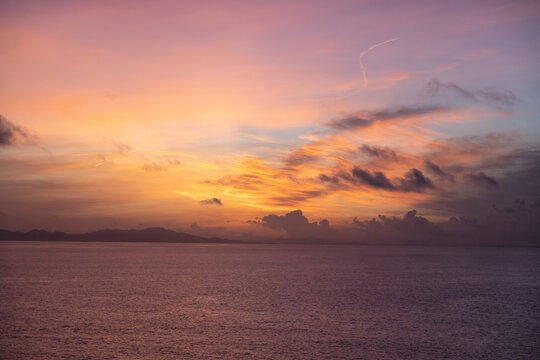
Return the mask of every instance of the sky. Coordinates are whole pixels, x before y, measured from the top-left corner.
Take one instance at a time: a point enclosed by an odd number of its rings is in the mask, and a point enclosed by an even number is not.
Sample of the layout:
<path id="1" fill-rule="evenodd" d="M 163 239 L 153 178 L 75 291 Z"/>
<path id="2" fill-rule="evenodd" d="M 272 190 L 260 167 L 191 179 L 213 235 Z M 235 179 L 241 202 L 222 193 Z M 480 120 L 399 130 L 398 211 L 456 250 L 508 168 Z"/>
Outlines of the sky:
<path id="1" fill-rule="evenodd" d="M 0 169 L 0 228 L 25 231 L 36 228 L 56 231 L 81 232 L 109 228 L 163 227 L 206 236 L 237 238 L 322 236 L 347 239 L 374 233 L 377 226 L 401 233 L 400 226 L 431 226 L 480 236 L 477 228 L 513 229 L 534 239 L 540 218 L 540 68 L 540 3 L 526 0 L 422 1 L 15 1 L 0 0 Z"/>

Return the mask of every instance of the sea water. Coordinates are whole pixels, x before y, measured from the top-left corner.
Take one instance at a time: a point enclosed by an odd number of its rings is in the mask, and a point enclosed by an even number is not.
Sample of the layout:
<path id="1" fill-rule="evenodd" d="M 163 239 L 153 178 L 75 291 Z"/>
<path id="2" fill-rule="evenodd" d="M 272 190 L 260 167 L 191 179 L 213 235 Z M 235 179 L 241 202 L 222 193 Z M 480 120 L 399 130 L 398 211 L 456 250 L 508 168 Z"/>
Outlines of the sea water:
<path id="1" fill-rule="evenodd" d="M 540 249 L 514 248 L 465 248 L 376 246 L 301 245 L 217 245 L 140 243 L 0 242 L 0 359 L 538 359 L 540 355 Z"/>

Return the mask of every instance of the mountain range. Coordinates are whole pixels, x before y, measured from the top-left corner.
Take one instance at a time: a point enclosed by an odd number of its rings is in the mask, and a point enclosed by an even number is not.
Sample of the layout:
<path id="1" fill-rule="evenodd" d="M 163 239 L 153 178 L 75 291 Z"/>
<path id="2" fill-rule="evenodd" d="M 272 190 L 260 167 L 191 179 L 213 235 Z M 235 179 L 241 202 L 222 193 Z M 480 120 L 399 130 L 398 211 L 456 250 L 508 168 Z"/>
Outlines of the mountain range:
<path id="1" fill-rule="evenodd" d="M 157 227 L 138 230 L 101 230 L 92 232 L 77 234 L 71 234 L 63 232 L 51 232 L 43 230 L 33 230 L 26 232 L 4 230 L 0 230 L 0 241 L 81 241 L 110 242 L 158 242 L 181 243 L 245 243 L 241 241 L 222 239 L 214 237 L 207 238 Z"/>

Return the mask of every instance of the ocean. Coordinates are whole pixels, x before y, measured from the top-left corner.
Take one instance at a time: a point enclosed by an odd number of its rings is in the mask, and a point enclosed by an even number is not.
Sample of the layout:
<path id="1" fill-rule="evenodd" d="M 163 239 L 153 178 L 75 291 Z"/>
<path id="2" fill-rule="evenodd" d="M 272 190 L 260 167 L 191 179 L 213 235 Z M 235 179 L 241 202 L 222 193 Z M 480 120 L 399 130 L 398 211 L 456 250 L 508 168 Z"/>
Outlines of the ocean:
<path id="1" fill-rule="evenodd" d="M 399 246 L 188 244 L 143 243 L 0 242 L 0 359 L 538 359 L 540 355 L 540 248 L 462 248 Z"/>

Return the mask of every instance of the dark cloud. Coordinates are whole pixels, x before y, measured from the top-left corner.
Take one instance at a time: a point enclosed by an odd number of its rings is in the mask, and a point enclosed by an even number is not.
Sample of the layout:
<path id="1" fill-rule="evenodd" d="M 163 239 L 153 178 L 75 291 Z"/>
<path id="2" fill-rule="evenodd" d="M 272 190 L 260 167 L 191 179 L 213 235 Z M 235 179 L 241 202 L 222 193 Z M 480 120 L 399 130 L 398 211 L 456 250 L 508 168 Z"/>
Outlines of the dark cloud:
<path id="1" fill-rule="evenodd" d="M 470 173 L 465 175 L 466 178 L 470 180 L 474 183 L 479 185 L 486 186 L 493 188 L 498 188 L 499 184 L 496 179 L 490 176 L 489 176 L 482 172 L 478 172 L 476 173 Z"/>
<path id="2" fill-rule="evenodd" d="M 328 229 L 330 226 L 330 224 L 328 220 L 326 219 L 322 219 L 319 223 L 319 227 L 324 229 Z"/>
<path id="3" fill-rule="evenodd" d="M 395 190 L 396 188 L 390 181 L 383 172 L 377 172 L 379 171 L 371 172 L 369 170 L 358 168 L 360 167 L 354 167 L 352 171 L 352 176 L 356 179 L 361 183 L 368 186 L 379 189 L 391 190 Z"/>
<path id="4" fill-rule="evenodd" d="M 300 210 L 296 210 L 283 216 L 271 215 L 265 216 L 260 224 L 277 230 L 285 230 L 292 238 L 304 238 L 308 237 L 319 238 L 326 238 L 327 240 L 351 242 L 356 243 L 377 243 L 381 244 L 388 243 L 424 243 L 430 239 L 425 235 L 425 228 L 429 228 L 428 235 L 439 235 L 440 231 L 436 226 L 424 218 L 417 217 L 415 211 L 409 212 L 403 219 L 391 218 L 381 215 L 376 219 L 361 221 L 356 218 L 353 221 L 354 228 L 335 229 L 330 227 L 327 221 L 315 222 L 310 223 Z"/>
<path id="5" fill-rule="evenodd" d="M 431 96 L 443 95 L 448 93 L 458 95 L 458 96 L 471 101 L 482 101 L 505 108 L 511 109 L 519 100 L 515 94 L 509 90 L 501 91 L 493 89 L 487 89 L 471 91 L 451 82 L 443 83 L 436 79 L 432 79 L 427 85 L 427 93 Z"/>
<path id="6" fill-rule="evenodd" d="M 348 174 L 340 174 L 341 178 L 348 181 L 359 184 L 366 185 L 373 188 L 391 191 L 410 192 L 416 192 L 421 193 L 428 189 L 433 189 L 434 185 L 430 179 L 424 176 L 420 170 L 413 168 L 406 172 L 403 177 L 397 178 L 392 181 L 387 177 L 385 173 L 378 171 L 371 172 L 371 171 L 357 167 L 354 167 L 352 171 L 352 177 L 348 176 Z"/>
<path id="7" fill-rule="evenodd" d="M 358 227 L 358 231 L 352 231 L 353 235 L 355 233 L 364 241 L 368 241 L 378 243 L 419 244 L 429 244 L 438 241 L 443 232 L 439 227 L 424 217 L 417 216 L 417 210 L 411 210 L 405 214 L 402 218 L 390 217 L 380 215 L 376 218 L 370 220 L 360 221 L 356 218 L 353 219 L 353 224 Z"/>
<path id="8" fill-rule="evenodd" d="M 526 149 L 516 150 L 504 154 L 499 157 L 487 158 L 483 162 L 475 163 L 475 168 L 481 172 L 485 169 L 494 169 L 497 173 L 497 180 L 483 172 L 489 179 L 484 177 L 477 172 L 471 173 L 476 176 L 465 175 L 463 179 L 468 181 L 461 185 L 469 187 L 474 186 L 476 187 L 467 191 L 451 191 L 439 192 L 437 197 L 423 200 L 414 205 L 418 208 L 441 214 L 456 214 L 476 217 L 491 212 L 493 204 L 497 204 L 499 208 L 510 207 L 517 209 L 523 207 L 531 208 L 540 195 L 538 180 L 540 176 L 540 149 L 536 147 Z M 519 199 L 529 205 L 519 205 Z"/>
<path id="9" fill-rule="evenodd" d="M 371 157 L 387 161 L 392 161 L 394 162 L 398 160 L 398 156 L 397 156 L 396 152 L 387 147 L 369 146 L 365 144 L 359 147 L 359 151 Z"/>
<path id="10" fill-rule="evenodd" d="M 27 140 L 31 140 L 35 137 L 30 134 L 24 129 L 8 120 L 4 117 L 0 115 L 0 146 L 4 146 L 13 145 L 17 143 L 21 139 Z"/>
<path id="11" fill-rule="evenodd" d="M 522 246 L 540 246 L 540 213 L 539 209 L 532 207 L 522 207 L 498 206 L 494 205 L 492 211 L 481 215 L 451 217 L 447 222 L 439 224 L 440 226 L 450 238 L 456 241 L 460 238 L 474 245 Z"/>
<path id="12" fill-rule="evenodd" d="M 494 197 L 486 196 L 485 192 L 477 192 L 473 195 L 467 195 L 454 191 L 445 191 L 443 192 L 439 192 L 437 197 L 422 200 L 416 203 L 415 207 L 435 213 L 447 215 L 449 214 L 474 215 L 483 214 L 490 211 L 493 201 L 497 194 L 492 194 Z"/>
<path id="13" fill-rule="evenodd" d="M 441 169 L 440 166 L 436 165 L 436 164 L 429 160 L 425 160 L 424 162 L 424 166 L 429 172 L 438 176 L 438 177 L 446 179 L 452 182 L 456 181 L 455 180 L 455 176 Z"/>
<path id="14" fill-rule="evenodd" d="M 223 206 L 223 204 L 221 200 L 217 198 L 213 198 L 200 201 L 200 204 L 207 205 L 214 205 Z"/>
<path id="15" fill-rule="evenodd" d="M 428 115 L 450 110 L 452 108 L 439 106 L 423 105 L 425 106 L 405 106 L 392 109 L 387 109 L 372 111 L 367 111 L 349 115 L 343 118 L 335 119 L 325 125 L 337 130 L 352 130 L 367 127 L 379 121 L 390 121 Z"/>
<path id="16" fill-rule="evenodd" d="M 280 216 L 272 214 L 270 215 L 264 216 L 260 222 L 261 225 L 276 230 L 285 230 L 290 236 L 302 238 L 307 237 L 314 237 L 319 238 L 325 236 L 330 229 L 329 222 L 325 219 L 321 220 L 319 223 L 315 222 L 310 223 L 306 217 L 303 214 L 301 210 L 296 210 Z"/>
<path id="17" fill-rule="evenodd" d="M 403 119 L 420 116 L 428 115 L 441 112 L 450 110 L 450 108 L 446 107 L 431 105 L 423 105 L 419 106 L 404 106 L 393 109 L 388 109 L 376 111 L 370 113 L 370 118 L 375 121 Z"/>
<path id="18" fill-rule="evenodd" d="M 399 190 L 405 192 L 417 192 L 421 193 L 428 189 L 433 189 L 434 187 L 433 183 L 429 178 L 425 177 L 421 171 L 415 168 L 413 168 L 406 173 L 403 178 L 398 179 L 399 185 Z"/>
<path id="19" fill-rule="evenodd" d="M 141 169 L 147 172 L 166 172 L 167 170 L 167 168 L 158 164 L 159 163 L 154 162 L 153 163 L 149 163 L 145 164 L 141 167 Z"/>
<path id="20" fill-rule="evenodd" d="M 324 183 L 339 184 L 339 178 L 335 176 L 329 176 L 325 174 L 320 174 L 318 178 L 320 181 Z"/>

